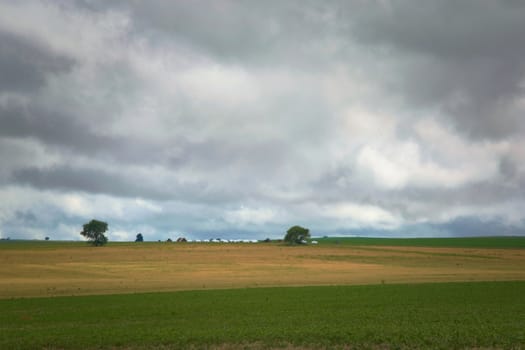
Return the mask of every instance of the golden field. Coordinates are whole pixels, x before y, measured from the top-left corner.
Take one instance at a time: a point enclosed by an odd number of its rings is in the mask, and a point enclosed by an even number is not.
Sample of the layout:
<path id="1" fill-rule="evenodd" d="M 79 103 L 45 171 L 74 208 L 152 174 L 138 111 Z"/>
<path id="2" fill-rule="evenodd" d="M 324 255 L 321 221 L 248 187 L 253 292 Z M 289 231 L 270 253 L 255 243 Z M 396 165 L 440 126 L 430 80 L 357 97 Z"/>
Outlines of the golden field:
<path id="1" fill-rule="evenodd" d="M 14 248 L 9 245 L 0 246 L 0 298 L 39 296 L 77 295 L 230 288 L 249 288 L 265 286 L 332 285 L 469 281 L 525 280 L 525 249 L 441 248 L 419 247 L 340 246 L 334 245 L 287 246 L 276 243 L 238 244 L 212 243 L 112 243 L 102 248 L 76 243 L 49 244 L 23 245 Z"/>

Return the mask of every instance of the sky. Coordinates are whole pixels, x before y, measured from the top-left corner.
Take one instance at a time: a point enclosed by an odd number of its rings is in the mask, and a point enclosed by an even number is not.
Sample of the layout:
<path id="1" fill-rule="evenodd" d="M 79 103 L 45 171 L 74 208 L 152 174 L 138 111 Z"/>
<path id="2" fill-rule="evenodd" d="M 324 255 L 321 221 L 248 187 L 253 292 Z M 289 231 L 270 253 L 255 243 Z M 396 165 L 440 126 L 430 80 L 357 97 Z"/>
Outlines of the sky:
<path id="1" fill-rule="evenodd" d="M 292 224 L 307 227 L 313 236 L 341 236 L 424 237 L 525 235 L 525 1 L 485 0 L 212 1 L 0 0 L 0 238 L 80 240 L 82 225 L 93 219 L 107 221 L 111 241 L 133 240 L 140 231 L 146 240 L 227 238 L 244 239 L 281 238 Z"/>

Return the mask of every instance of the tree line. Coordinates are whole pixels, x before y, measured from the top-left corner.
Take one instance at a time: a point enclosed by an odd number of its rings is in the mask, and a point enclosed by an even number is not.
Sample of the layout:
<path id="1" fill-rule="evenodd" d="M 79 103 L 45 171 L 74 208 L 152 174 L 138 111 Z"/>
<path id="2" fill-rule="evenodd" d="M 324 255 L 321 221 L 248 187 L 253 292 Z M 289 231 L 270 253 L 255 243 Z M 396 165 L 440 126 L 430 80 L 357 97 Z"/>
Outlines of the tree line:
<path id="1" fill-rule="evenodd" d="M 95 246 L 100 246 L 105 245 L 108 241 L 108 237 L 104 234 L 108 229 L 108 223 L 94 219 L 83 225 L 83 230 L 79 233 L 86 238 L 88 242 Z M 286 233 L 283 240 L 290 245 L 297 244 L 303 244 L 307 243 L 307 239 L 311 239 L 309 229 L 297 225 L 289 228 Z M 143 234 L 137 234 L 135 242 L 144 242 Z"/>

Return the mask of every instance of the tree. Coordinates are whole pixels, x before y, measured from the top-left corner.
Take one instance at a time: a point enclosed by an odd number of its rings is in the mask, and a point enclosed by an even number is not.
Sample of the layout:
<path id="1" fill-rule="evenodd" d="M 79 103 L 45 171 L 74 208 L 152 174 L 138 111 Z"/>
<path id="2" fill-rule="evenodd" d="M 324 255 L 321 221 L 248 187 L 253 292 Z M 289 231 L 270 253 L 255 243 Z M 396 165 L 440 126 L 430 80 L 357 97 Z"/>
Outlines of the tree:
<path id="1" fill-rule="evenodd" d="M 287 232 L 284 238 L 284 241 L 290 244 L 300 244 L 310 237 L 309 229 L 301 227 L 302 226 L 292 226 Z"/>
<path id="2" fill-rule="evenodd" d="M 141 233 L 139 233 L 136 235 L 136 239 L 135 242 L 142 242 L 144 241 L 143 236 Z"/>
<path id="3" fill-rule="evenodd" d="M 92 219 L 90 222 L 83 225 L 83 230 L 79 233 L 83 236 L 86 237 L 91 244 L 95 246 L 101 246 L 107 243 L 108 239 L 104 234 L 108 228 L 108 224 L 105 222 Z"/>

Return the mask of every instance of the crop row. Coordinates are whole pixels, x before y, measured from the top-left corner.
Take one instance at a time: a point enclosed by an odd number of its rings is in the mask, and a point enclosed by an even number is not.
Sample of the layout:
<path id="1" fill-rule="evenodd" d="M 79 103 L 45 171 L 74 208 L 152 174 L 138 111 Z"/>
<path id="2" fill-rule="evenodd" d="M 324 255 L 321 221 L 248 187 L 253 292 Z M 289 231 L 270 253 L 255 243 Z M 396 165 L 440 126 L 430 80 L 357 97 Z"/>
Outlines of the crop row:
<path id="1" fill-rule="evenodd" d="M 0 349 L 30 349 L 119 348 L 132 349 L 205 347 L 212 346 L 249 347 L 252 343 L 259 347 L 272 347 L 290 344 L 300 347 L 351 347 L 418 348 L 520 348 L 525 346 L 525 282 L 483 282 L 430 284 L 238 289 L 165 293 L 21 299 L 0 300 Z"/>

